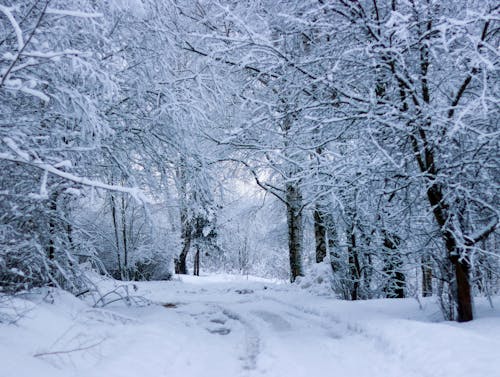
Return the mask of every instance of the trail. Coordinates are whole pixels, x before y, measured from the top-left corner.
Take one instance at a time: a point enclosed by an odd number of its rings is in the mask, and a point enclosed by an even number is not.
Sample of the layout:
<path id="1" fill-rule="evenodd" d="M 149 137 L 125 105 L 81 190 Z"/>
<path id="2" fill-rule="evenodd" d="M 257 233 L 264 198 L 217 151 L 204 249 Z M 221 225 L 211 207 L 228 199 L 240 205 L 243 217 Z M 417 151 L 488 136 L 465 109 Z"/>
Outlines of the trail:
<path id="1" fill-rule="evenodd" d="M 239 328 L 243 329 L 243 335 L 237 343 L 245 344 L 243 352 L 239 357 L 242 361 L 242 376 L 270 376 L 274 377 L 287 376 L 319 376 L 325 374 L 347 376 L 362 376 L 379 375 L 399 377 L 427 376 L 427 374 L 411 369 L 404 360 L 394 355 L 386 344 L 339 319 L 323 318 L 319 315 L 305 309 L 298 308 L 293 304 L 274 300 L 272 289 L 263 296 L 258 293 L 249 294 L 245 300 L 240 300 L 236 297 L 232 300 L 225 300 L 216 306 L 222 314 L 234 320 L 229 327 L 227 322 L 223 325 L 232 332 L 240 333 Z M 207 302 L 208 307 L 214 302 Z"/>
<path id="2" fill-rule="evenodd" d="M 3 345 L 0 337 L 0 354 L 4 357 L 1 377 L 137 377 L 195 377 L 308 377 L 312 376 L 377 377 L 497 377 L 500 363 L 495 350 L 500 349 L 500 314 L 496 309 L 471 324 L 461 325 L 448 322 L 430 323 L 435 304 L 427 304 L 428 310 L 421 311 L 414 300 L 377 300 L 353 303 L 335 300 L 331 297 L 321 297 L 288 285 L 238 279 L 223 280 L 186 277 L 184 281 L 136 283 L 137 293 L 152 301 L 152 306 L 130 307 L 118 304 L 102 309 L 94 309 L 75 299 L 66 297 L 56 298 L 54 304 L 37 304 L 30 316 L 8 337 L 23 345 L 23 353 Z M 101 282 L 103 289 L 115 282 Z"/>

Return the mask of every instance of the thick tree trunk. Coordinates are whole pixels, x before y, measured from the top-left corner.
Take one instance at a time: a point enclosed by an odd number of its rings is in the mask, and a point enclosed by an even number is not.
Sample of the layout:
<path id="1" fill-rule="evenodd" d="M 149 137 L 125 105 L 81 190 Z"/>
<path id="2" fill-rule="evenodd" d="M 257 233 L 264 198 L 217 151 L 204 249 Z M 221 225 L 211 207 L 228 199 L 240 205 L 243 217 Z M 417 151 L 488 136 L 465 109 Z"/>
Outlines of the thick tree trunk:
<path id="1" fill-rule="evenodd" d="M 186 260 L 190 248 L 191 242 L 191 237 L 189 236 L 185 236 L 183 242 L 183 248 L 177 260 L 176 259 L 175 272 L 177 274 L 186 274 L 188 273 Z"/>
<path id="2" fill-rule="evenodd" d="M 466 322 L 473 319 L 473 311 L 471 289 L 469 278 L 469 274 L 470 266 L 468 262 L 464 260 L 459 260 L 459 258 L 454 256 L 451 259 L 455 271 L 456 285 L 457 318 L 457 322 Z"/>
<path id="3" fill-rule="evenodd" d="M 445 202 L 442 187 L 434 182 L 427 191 L 429 201 L 433 208 L 433 213 L 436 221 L 441 228 L 443 238 L 449 258 L 455 270 L 456 288 L 455 298 L 457 307 L 457 321 L 462 322 L 473 320 L 472 301 L 471 290 L 469 278 L 469 267 L 468 262 L 464 259 L 460 260 L 460 257 L 463 253 L 459 249 L 454 234 L 449 228 L 449 208 Z M 428 151 L 430 160 L 433 162 L 432 153 Z M 431 168 L 432 176 L 436 176 L 436 172 Z"/>
<path id="4" fill-rule="evenodd" d="M 287 215 L 289 250 L 290 266 L 291 278 L 291 282 L 294 282 L 298 276 L 303 276 L 302 263 L 303 235 L 302 206 L 302 196 L 298 187 L 292 184 L 286 184 L 286 191 Z"/>

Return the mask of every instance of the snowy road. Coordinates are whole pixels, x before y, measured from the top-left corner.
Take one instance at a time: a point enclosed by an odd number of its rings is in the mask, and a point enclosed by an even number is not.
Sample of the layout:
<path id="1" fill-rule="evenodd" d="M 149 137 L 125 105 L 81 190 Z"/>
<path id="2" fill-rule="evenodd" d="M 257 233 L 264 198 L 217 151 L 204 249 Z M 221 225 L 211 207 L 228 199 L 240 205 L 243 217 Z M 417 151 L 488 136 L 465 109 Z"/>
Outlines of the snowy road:
<path id="1" fill-rule="evenodd" d="M 220 307 L 222 311 L 232 322 L 228 329 L 242 327 L 245 336 L 238 343 L 246 344 L 241 357 L 244 371 L 240 375 L 257 376 L 319 376 L 329 372 L 335 375 L 350 376 L 367 376 L 378 370 L 385 376 L 423 376 L 413 372 L 392 356 L 383 345 L 356 329 L 350 328 L 349 324 L 332 318 L 323 318 L 318 315 L 291 305 L 267 299 L 257 299 L 246 302 L 237 302 Z"/>
<path id="2" fill-rule="evenodd" d="M 137 377 L 189 376 L 220 377 L 340 376 L 477 377 L 499 377 L 500 363 L 497 352 L 500 347 L 500 314 L 497 310 L 482 308 L 482 317 L 470 324 L 457 324 L 448 322 L 432 323 L 429 318 L 439 318 L 435 304 L 430 300 L 422 312 L 415 300 L 379 300 L 360 302 L 341 302 L 328 297 L 318 297 L 288 285 L 229 279 L 202 278 L 187 278 L 185 282 L 160 282 L 138 283 L 138 293 L 156 303 L 146 307 L 127 307 L 120 305 L 104 309 L 94 309 L 75 299 L 64 295 L 55 298 L 55 304 L 42 303 L 34 306 L 16 327 L 3 327 L 0 338 L 0 360 L 6 367 L 0 373 L 1 377 L 44 376 L 107 377 Z"/>

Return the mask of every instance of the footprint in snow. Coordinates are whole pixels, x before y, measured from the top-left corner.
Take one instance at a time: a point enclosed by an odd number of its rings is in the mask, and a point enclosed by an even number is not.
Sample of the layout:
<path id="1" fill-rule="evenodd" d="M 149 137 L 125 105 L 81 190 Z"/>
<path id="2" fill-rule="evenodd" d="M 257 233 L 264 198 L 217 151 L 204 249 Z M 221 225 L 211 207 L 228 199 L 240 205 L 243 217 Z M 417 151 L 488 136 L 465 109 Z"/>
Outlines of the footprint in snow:
<path id="1" fill-rule="evenodd" d="M 224 327 L 220 327 L 218 328 L 207 328 L 207 331 L 212 334 L 224 335 L 228 335 L 231 331 L 231 329 Z"/>
<path id="2" fill-rule="evenodd" d="M 251 294 L 255 292 L 251 289 L 236 289 L 235 292 L 239 294 Z"/>

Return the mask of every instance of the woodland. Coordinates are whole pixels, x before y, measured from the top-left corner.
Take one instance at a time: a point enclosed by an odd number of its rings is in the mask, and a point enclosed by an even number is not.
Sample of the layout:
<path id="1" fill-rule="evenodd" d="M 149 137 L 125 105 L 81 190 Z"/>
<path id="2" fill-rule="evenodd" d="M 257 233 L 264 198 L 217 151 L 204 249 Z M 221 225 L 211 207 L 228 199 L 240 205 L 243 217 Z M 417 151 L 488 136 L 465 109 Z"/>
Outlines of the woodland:
<path id="1" fill-rule="evenodd" d="M 500 59 L 499 1 L 489 0 L 13 0 L 0 1 L 0 295 L 10 297 L 42 287 L 60 288 L 80 298 L 95 291 L 94 273 L 122 281 L 166 281 L 184 274 L 202 275 L 222 272 L 284 280 L 299 286 L 320 286 L 340 300 L 367 300 L 383 298 L 432 297 L 439 305 L 442 319 L 463 322 L 474 320 L 474 298 L 493 299 L 500 291 L 499 127 Z"/>

